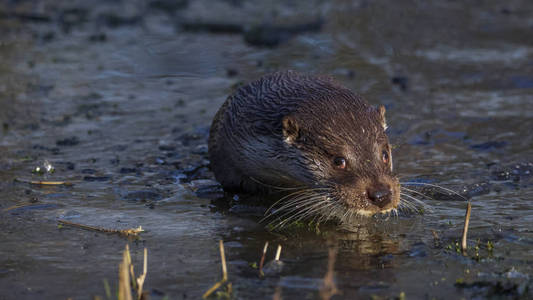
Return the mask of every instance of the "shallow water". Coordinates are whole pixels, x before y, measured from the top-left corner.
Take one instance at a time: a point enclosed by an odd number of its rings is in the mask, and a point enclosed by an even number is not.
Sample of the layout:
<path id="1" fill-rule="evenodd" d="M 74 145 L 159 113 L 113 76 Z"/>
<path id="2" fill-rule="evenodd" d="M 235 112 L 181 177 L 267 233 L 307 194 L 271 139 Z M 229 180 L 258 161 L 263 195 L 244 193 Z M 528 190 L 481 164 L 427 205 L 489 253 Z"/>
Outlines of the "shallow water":
<path id="1" fill-rule="evenodd" d="M 328 268 L 328 249 L 336 249 L 334 269 L 337 299 L 394 298 L 403 294 L 408 298 L 532 298 L 533 234 L 532 228 L 533 163 L 533 41 L 530 37 L 533 7 L 526 1 L 474 3 L 431 1 L 420 2 L 314 1 L 288 4 L 245 1 L 184 1 L 173 10 L 162 11 L 157 5 L 167 1 L 84 4 L 67 1 L 17 2 L 0 3 L 0 119 L 2 123 L 0 142 L 0 299 L 82 299 L 105 295 L 103 279 L 116 288 L 117 270 L 125 244 L 129 242 L 134 260 L 140 269 L 143 247 L 149 248 L 149 268 L 145 286 L 153 299 L 197 298 L 221 277 L 217 240 L 224 240 L 235 299 L 322 298 L 320 291 Z M 466 203 L 459 197 L 430 188 L 417 187 L 429 196 L 424 214 L 404 214 L 397 218 L 367 220 L 352 232 L 338 230 L 333 226 L 302 228 L 280 233 L 268 231 L 254 210 L 238 204 L 229 209 L 212 200 L 222 195 L 207 167 L 207 133 L 213 115 L 234 87 L 269 72 L 284 69 L 330 74 L 375 104 L 386 104 L 395 167 L 402 180 L 442 185 L 471 198 L 473 208 L 469 233 L 470 251 L 466 257 L 456 252 L 455 242 L 460 240 Z M 273 36 L 280 43 L 270 47 L 253 44 L 238 32 L 217 33 L 212 24 L 235 24 L 245 29 L 264 22 L 285 28 Z M 251 264 L 259 262 L 264 242 L 270 242 L 267 260 L 272 260 L 276 244 L 282 245 L 283 269 L 261 278 Z M 137 239 L 57 225 L 59 219 L 95 226 L 118 229 L 142 226 L 146 231 Z M 29 180 L 67 180 L 75 185 L 46 187 L 23 183 Z M 294 24 L 312 24 L 321 19 L 322 28 L 296 31 Z M 56 171 L 40 175 L 31 172 L 48 161 Z M 180 25 L 186 23 L 196 24 L 195 31 Z"/>

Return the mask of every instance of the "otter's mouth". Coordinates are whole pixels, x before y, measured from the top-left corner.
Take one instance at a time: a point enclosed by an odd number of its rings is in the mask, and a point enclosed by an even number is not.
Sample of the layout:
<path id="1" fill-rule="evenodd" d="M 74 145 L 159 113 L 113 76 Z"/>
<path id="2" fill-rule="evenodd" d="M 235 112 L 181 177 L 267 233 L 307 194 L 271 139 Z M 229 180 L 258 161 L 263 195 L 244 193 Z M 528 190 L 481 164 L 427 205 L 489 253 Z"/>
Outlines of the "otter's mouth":
<path id="1" fill-rule="evenodd" d="M 367 217 L 371 217 L 375 215 L 386 215 L 394 212 L 398 210 L 397 209 L 396 207 L 391 207 L 389 208 L 380 210 L 374 211 L 376 210 L 356 210 L 356 215 L 361 216 Z"/>
<path id="2" fill-rule="evenodd" d="M 371 217 L 377 215 L 388 215 L 392 213 L 394 214 L 397 212 L 399 205 L 399 199 L 394 198 L 386 205 L 382 207 L 369 203 L 361 199 L 354 201 L 356 203 L 344 203 L 345 209 L 349 212 L 348 215 L 358 217 Z"/>
<path id="3" fill-rule="evenodd" d="M 347 203 L 341 199 L 332 195 L 333 188 L 310 188 L 296 191 L 285 196 L 272 205 L 267 211 L 262 221 L 268 220 L 269 225 L 272 229 L 281 228 L 302 220 L 309 220 L 317 224 L 330 221 L 338 222 L 341 224 L 348 224 L 359 218 L 371 217 L 375 215 L 381 215 L 396 214 L 399 203 L 399 197 L 397 198 L 397 193 L 393 195 L 391 201 L 381 207 L 364 201 L 363 199 L 357 199 L 351 203 Z"/>

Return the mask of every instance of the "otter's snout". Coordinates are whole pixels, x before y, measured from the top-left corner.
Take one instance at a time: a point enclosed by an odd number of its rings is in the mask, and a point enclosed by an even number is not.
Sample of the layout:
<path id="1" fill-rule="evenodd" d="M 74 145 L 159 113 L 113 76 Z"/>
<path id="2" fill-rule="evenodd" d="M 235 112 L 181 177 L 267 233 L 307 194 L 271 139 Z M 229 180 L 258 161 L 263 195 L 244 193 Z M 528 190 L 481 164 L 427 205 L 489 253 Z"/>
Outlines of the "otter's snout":
<path id="1" fill-rule="evenodd" d="M 392 193 L 389 187 L 385 185 L 379 185 L 375 187 L 371 187 L 367 189 L 367 196 L 370 202 L 375 205 L 381 208 L 385 207 L 386 206 L 390 203 L 391 203 L 392 197 Z"/>

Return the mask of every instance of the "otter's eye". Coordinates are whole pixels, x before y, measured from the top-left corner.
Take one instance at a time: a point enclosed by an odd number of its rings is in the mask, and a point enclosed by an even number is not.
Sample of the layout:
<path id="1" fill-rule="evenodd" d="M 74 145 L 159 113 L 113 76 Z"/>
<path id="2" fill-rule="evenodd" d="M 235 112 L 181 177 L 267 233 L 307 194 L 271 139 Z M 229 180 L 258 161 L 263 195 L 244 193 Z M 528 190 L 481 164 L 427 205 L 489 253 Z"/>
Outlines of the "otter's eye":
<path id="1" fill-rule="evenodd" d="M 340 169 L 344 169 L 346 166 L 346 162 L 345 158 L 341 157 L 338 157 L 334 159 L 334 163 L 336 167 Z"/>
<path id="2" fill-rule="evenodd" d="M 389 156 L 388 151 L 384 150 L 383 149 L 382 156 L 382 161 L 386 164 L 390 163 L 389 162 Z"/>

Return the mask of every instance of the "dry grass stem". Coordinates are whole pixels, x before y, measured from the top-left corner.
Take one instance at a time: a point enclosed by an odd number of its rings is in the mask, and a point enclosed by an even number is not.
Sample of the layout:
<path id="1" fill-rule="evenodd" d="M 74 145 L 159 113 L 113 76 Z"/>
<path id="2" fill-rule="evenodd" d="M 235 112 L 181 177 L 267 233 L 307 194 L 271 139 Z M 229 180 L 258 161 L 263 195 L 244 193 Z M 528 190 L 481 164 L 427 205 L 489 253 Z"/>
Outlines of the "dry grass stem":
<path id="1" fill-rule="evenodd" d="M 278 245 L 275 258 L 276 261 L 279 261 L 280 256 L 282 247 L 281 245 Z"/>
<path id="2" fill-rule="evenodd" d="M 26 180 L 15 178 L 15 181 L 18 182 L 31 184 L 36 185 L 59 185 L 72 186 L 73 184 L 72 182 L 64 181 L 38 181 Z"/>
<path id="3" fill-rule="evenodd" d="M 213 285 L 210 289 L 203 294 L 202 298 L 205 299 L 208 297 L 214 292 L 222 286 L 225 282 L 226 281 L 222 280 Z"/>
<path id="4" fill-rule="evenodd" d="M 144 248 L 144 252 L 143 269 L 143 273 L 136 279 L 137 287 L 137 299 L 140 300 L 142 299 L 143 295 L 143 288 L 144 282 L 146 278 L 147 272 L 147 248 Z"/>
<path id="5" fill-rule="evenodd" d="M 135 278 L 134 269 L 131 258 L 129 246 L 130 245 L 126 244 L 126 252 L 125 250 L 126 256 L 126 262 L 129 270 L 130 278 L 133 280 L 131 281 L 134 289 L 135 289 L 135 282 L 133 279 Z"/>
<path id="6" fill-rule="evenodd" d="M 263 276 L 263 271 L 262 271 L 265 260 L 266 255 L 268 247 L 268 241 L 267 241 L 264 246 L 262 254 L 260 261 L 259 268 L 259 276 Z"/>
<path id="7" fill-rule="evenodd" d="M 465 216 L 465 220 L 464 225 L 462 239 L 462 245 L 461 243 L 463 254 L 465 254 L 467 250 L 467 236 L 469 224 L 469 222 L 471 211 L 471 204 L 472 203 L 468 202 Z"/>
<path id="8" fill-rule="evenodd" d="M 148 249 L 144 248 L 144 254 L 143 273 L 137 278 L 135 278 L 134 271 L 129 248 L 127 244 L 123 253 L 123 257 L 122 261 L 119 266 L 119 283 L 118 300 L 133 300 L 132 290 L 135 290 L 137 295 L 136 299 L 140 300 L 144 299 L 143 287 L 147 272 L 147 250 Z"/>
<path id="9" fill-rule="evenodd" d="M 31 184 L 36 185 L 73 185 L 72 183 L 64 181 L 30 181 Z"/>
<path id="10" fill-rule="evenodd" d="M 226 281 L 227 279 L 227 269 L 225 255 L 224 247 L 223 242 L 222 240 L 219 240 L 219 247 L 221 259 L 222 268 L 223 280 Z"/>
<path id="11" fill-rule="evenodd" d="M 23 202 L 25 203 L 20 203 L 9 207 L 2 210 L 4 212 L 6 212 L 12 210 L 29 206 L 36 205 L 36 203 L 28 202 Z"/>
<path id="12" fill-rule="evenodd" d="M 130 270 L 129 249 L 127 245 L 123 253 L 123 257 L 122 261 L 119 266 L 119 281 L 118 300 L 133 300 L 131 290 Z"/>
<path id="13" fill-rule="evenodd" d="M 216 283 L 202 295 L 202 298 L 205 299 L 225 284 L 226 284 L 226 292 L 229 294 L 233 293 L 232 292 L 232 287 L 231 283 L 227 282 L 228 278 L 227 271 L 227 267 L 226 263 L 224 247 L 223 242 L 221 239 L 219 242 L 219 248 L 221 260 L 222 270 L 222 280 Z"/>
<path id="14" fill-rule="evenodd" d="M 138 228 L 133 228 L 120 230 L 116 229 L 110 229 L 99 227 L 82 224 L 72 222 L 63 220 L 58 220 L 58 223 L 75 227 L 81 228 L 83 229 L 96 231 L 110 233 L 118 233 L 127 236 L 137 236 L 142 232 L 144 231 L 140 225 Z"/>

